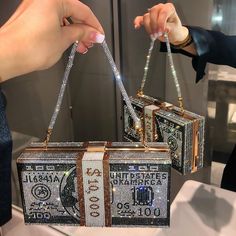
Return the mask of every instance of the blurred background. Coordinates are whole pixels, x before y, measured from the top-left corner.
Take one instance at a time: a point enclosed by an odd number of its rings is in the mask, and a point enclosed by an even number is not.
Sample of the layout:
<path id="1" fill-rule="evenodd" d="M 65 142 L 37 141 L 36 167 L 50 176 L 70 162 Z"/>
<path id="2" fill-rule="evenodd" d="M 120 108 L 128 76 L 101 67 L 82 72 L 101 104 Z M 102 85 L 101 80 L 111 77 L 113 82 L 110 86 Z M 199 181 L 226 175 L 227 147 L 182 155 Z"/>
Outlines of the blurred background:
<path id="1" fill-rule="evenodd" d="M 115 81 L 110 67 L 100 46 L 97 45 L 85 55 L 76 55 L 62 107 L 52 137 L 52 141 L 79 141 L 98 140 L 121 141 L 123 133 L 122 101 L 120 93 L 116 87 Z M 172 181 L 171 196 L 172 200 L 184 182 L 188 179 L 193 179 L 212 184 L 219 185 L 223 168 L 233 148 L 236 138 L 236 86 L 235 82 L 236 70 L 225 66 L 207 65 L 205 78 L 196 84 L 194 71 L 191 64 L 191 59 L 180 55 L 173 55 L 182 90 L 185 107 L 191 111 L 206 116 L 206 142 L 205 167 L 197 173 L 185 176 L 181 176 L 172 170 Z M 13 138 L 14 146 L 12 179 L 13 177 L 13 200 L 16 205 L 21 205 L 15 163 L 16 159 L 29 142 L 44 140 L 46 130 L 53 112 L 68 56 L 69 49 L 56 65 L 45 71 L 36 72 L 15 78 L 0 85 L 7 98 L 7 115 Z M 144 29 L 136 31 L 133 26 L 133 20 L 135 16 L 143 14 L 149 8 L 158 3 L 167 1 L 147 0 L 83 0 L 83 2 L 90 6 L 104 27 L 107 41 L 123 77 L 123 81 L 129 95 L 135 95 L 140 85 L 143 74 L 143 70 L 150 40 Z M 175 5 L 178 13 L 184 24 L 201 26 L 205 28 L 218 30 L 228 34 L 236 34 L 236 2 L 232 0 L 177 0 L 172 1 Z M 162 99 L 177 105 L 177 94 L 170 74 L 170 70 L 165 53 L 159 53 L 159 45 L 157 41 L 151 62 L 149 77 L 145 93 Z M 21 1 L 15 0 L 0 0 L 0 26 L 4 23 L 14 11 Z M 214 160 L 212 167 L 215 171 L 211 173 L 211 165 Z"/>

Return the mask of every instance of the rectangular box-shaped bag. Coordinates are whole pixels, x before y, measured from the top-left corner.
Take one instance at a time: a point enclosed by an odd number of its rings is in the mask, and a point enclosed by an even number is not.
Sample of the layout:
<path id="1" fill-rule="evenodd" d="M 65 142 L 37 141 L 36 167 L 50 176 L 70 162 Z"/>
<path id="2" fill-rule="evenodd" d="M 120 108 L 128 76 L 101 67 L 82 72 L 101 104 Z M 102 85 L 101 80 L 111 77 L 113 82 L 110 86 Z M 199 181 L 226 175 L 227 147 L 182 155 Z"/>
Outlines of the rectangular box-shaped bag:
<path id="1" fill-rule="evenodd" d="M 183 105 L 183 100 L 180 87 L 171 52 L 171 48 L 167 33 L 162 36 L 164 36 L 166 42 L 167 54 L 169 61 L 170 70 L 174 81 L 179 103 L 179 107 L 175 106 L 172 104 L 164 102 L 149 96 L 144 95 L 144 88 L 147 78 L 147 77 L 151 55 L 154 47 L 155 39 L 151 40 L 146 62 L 144 69 L 144 73 L 140 89 L 135 98 L 129 97 L 133 106 L 137 111 L 139 118 L 142 122 L 142 135 L 134 127 L 132 118 L 126 104 L 124 104 L 124 139 L 130 141 L 141 141 L 141 138 L 147 142 L 167 142 L 171 151 L 172 167 L 182 174 L 185 174 L 195 172 L 203 167 L 204 149 L 205 119 L 204 117 L 188 111 L 184 110 Z"/>
<path id="2" fill-rule="evenodd" d="M 75 143 L 71 142 L 63 143 L 50 143 L 50 137 L 59 112 L 70 70 L 72 66 L 78 42 L 73 45 L 64 75 L 56 106 L 47 131 L 45 142 L 32 144 L 23 152 L 17 160 L 17 165 L 21 191 L 25 223 L 73 225 L 98 226 L 145 226 L 149 227 L 168 226 L 170 218 L 170 168 L 171 164 L 170 151 L 167 144 L 161 143 L 121 143 L 97 142 Z M 135 121 L 137 129 L 141 128 L 141 123 L 132 107 L 128 96 L 122 83 L 121 78 L 108 47 L 104 39 L 102 46 L 114 73 L 118 85 Z"/>
<path id="3" fill-rule="evenodd" d="M 46 149 L 45 143 L 35 143 L 26 148 L 17 161 L 17 165 L 21 189 L 25 223 L 72 225 L 124 227 L 131 226 L 145 226 L 150 227 L 169 226 L 170 208 L 170 171 L 171 165 L 170 152 L 168 146 L 163 143 L 148 143 L 146 147 L 139 143 L 126 143 L 91 142 L 87 143 L 49 143 Z"/>
<path id="4" fill-rule="evenodd" d="M 143 130 L 144 140 L 147 142 L 167 142 L 170 148 L 172 161 L 172 167 L 182 174 L 193 173 L 203 167 L 204 147 L 204 135 L 205 119 L 204 117 L 188 111 L 182 112 L 180 108 L 169 103 L 166 103 L 148 96 L 142 95 L 135 98 L 131 97 L 130 99 L 134 107 L 138 112 L 140 118 L 143 124 Z M 132 118 L 124 103 L 124 139 L 130 141 L 140 141 L 140 136 L 133 127 Z"/>

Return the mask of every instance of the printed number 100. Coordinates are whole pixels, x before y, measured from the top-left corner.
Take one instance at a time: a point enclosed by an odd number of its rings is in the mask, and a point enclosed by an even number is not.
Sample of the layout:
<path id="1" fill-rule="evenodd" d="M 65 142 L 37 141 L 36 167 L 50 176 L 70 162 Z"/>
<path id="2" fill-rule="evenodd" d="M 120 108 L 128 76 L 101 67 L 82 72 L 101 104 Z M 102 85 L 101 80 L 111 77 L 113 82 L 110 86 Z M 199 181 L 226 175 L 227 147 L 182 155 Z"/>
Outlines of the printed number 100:
<path id="1" fill-rule="evenodd" d="M 148 216 L 152 215 L 156 216 L 160 216 L 160 208 L 153 208 L 155 209 L 147 208 L 139 208 L 138 211 L 138 216 Z"/>

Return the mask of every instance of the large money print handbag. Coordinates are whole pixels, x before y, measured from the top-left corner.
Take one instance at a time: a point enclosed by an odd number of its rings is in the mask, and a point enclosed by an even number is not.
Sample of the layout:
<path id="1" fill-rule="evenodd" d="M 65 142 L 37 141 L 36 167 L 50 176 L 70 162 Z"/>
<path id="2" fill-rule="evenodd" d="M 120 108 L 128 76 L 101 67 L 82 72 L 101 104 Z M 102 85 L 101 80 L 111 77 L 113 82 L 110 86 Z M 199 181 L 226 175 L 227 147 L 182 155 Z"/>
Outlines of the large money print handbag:
<path id="1" fill-rule="evenodd" d="M 151 42 L 145 66 L 143 79 L 141 84 L 141 88 L 138 92 L 136 97 L 130 97 L 131 102 L 136 112 L 143 124 L 143 132 L 142 136 L 134 129 L 133 120 L 126 105 L 124 103 L 124 139 L 130 141 L 140 141 L 143 135 L 143 137 L 146 142 L 167 142 L 171 151 L 172 167 L 182 174 L 186 174 L 195 172 L 203 167 L 204 147 L 204 136 L 205 118 L 195 113 L 184 110 L 180 87 L 174 66 L 169 43 L 167 36 L 166 38 L 167 52 L 171 70 L 178 96 L 179 107 L 174 105 L 146 95 L 144 95 L 143 91 L 147 76 L 151 54 L 154 45 L 154 41 Z"/>
<path id="2" fill-rule="evenodd" d="M 30 224 L 51 224 L 111 227 L 146 226 L 150 227 L 169 226 L 170 216 L 170 172 L 171 164 L 170 153 L 167 143 L 150 143 L 144 144 L 139 142 L 135 143 L 115 142 L 74 142 L 54 143 L 49 141 L 60 107 L 70 70 L 72 66 L 77 44 L 76 42 L 72 49 L 67 66 L 57 104 L 50 123 L 45 141 L 40 143 L 34 143 L 27 147 L 17 160 L 17 165 L 21 191 L 25 223 Z M 111 55 L 105 41 L 102 45 L 115 74 L 116 80 L 123 95 L 126 93 Z M 139 120 L 135 115 L 135 111 L 130 111 L 136 123 L 137 129 L 141 129 Z M 127 106 L 132 108 L 131 103 L 127 99 Z M 124 98 L 129 99 L 127 93 Z"/>

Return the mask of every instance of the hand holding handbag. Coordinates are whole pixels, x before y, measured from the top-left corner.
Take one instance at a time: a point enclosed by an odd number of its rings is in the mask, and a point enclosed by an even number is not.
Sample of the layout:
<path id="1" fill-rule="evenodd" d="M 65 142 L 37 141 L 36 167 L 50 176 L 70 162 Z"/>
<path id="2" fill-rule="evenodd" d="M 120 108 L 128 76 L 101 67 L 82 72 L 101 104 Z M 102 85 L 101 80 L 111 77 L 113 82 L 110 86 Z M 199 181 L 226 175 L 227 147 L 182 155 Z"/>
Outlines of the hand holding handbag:
<path id="1" fill-rule="evenodd" d="M 146 142 L 167 142 L 171 150 L 172 166 L 176 170 L 183 175 L 195 172 L 203 167 L 204 147 L 205 118 L 204 117 L 184 109 L 180 87 L 173 61 L 169 42 L 167 34 L 165 35 L 169 62 L 170 67 L 177 92 L 178 96 L 179 107 L 174 105 L 146 95 L 143 92 L 147 77 L 151 55 L 154 44 L 154 40 L 151 41 L 150 47 L 144 69 L 144 74 L 140 89 L 138 92 L 136 97 L 130 97 L 131 102 L 143 125 L 143 137 Z M 124 105 L 124 139 L 130 141 L 141 141 L 141 136 L 133 127 L 133 120 L 125 104 Z"/>

